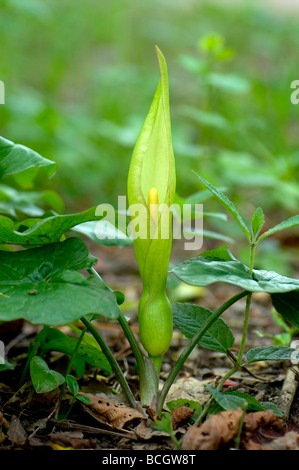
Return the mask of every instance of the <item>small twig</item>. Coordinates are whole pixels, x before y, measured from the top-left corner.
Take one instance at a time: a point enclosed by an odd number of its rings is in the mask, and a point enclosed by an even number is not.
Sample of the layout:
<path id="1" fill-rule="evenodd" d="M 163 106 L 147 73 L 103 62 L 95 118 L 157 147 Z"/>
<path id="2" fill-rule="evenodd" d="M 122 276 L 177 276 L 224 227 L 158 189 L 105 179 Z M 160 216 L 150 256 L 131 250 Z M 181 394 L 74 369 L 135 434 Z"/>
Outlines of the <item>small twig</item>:
<path id="1" fill-rule="evenodd" d="M 108 435 L 116 437 L 124 438 L 128 438 L 134 440 L 140 440 L 135 434 L 134 432 L 130 431 L 119 432 L 115 431 L 102 429 L 84 425 L 82 425 L 69 421 L 56 421 L 54 418 L 49 421 L 56 427 L 63 429 L 73 429 L 80 430 L 84 433 L 95 434 L 101 434 Z"/>
<path id="2" fill-rule="evenodd" d="M 291 407 L 295 396 L 298 385 L 297 377 L 296 377 L 299 372 L 298 367 L 294 367 L 288 370 L 281 391 L 277 405 L 283 414 L 284 420 L 288 420 L 290 412 Z"/>
<path id="3" fill-rule="evenodd" d="M 240 369 L 245 371 L 247 374 L 260 381 L 269 382 L 270 380 L 266 378 L 261 377 L 255 374 L 249 369 L 244 365 L 243 364 L 240 368 Z M 227 356 L 230 358 L 235 365 L 237 361 L 237 358 L 231 351 L 227 350 Z"/>

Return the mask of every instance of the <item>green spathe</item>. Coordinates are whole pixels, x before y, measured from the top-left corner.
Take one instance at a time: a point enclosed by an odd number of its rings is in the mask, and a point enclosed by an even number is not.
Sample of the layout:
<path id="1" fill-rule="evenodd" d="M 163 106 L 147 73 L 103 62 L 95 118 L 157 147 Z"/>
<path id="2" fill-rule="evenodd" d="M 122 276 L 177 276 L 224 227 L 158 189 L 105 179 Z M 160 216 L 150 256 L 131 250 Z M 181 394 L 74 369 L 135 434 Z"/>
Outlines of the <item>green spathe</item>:
<path id="1" fill-rule="evenodd" d="M 146 210 L 147 237 L 143 238 L 136 238 L 133 243 L 143 285 L 143 292 L 139 307 L 139 325 L 141 342 L 151 357 L 160 357 L 167 351 L 172 337 L 172 316 L 170 304 L 165 293 L 166 284 L 172 241 L 170 205 L 174 202 L 176 180 L 174 158 L 172 145 L 169 106 L 169 93 L 167 67 L 165 59 L 160 50 L 156 47 L 160 70 L 160 80 L 151 106 L 133 152 L 128 178 L 128 198 L 130 207 L 136 204 L 142 205 Z M 151 214 L 148 205 L 148 195 L 152 188 L 157 189 L 159 210 L 155 231 L 155 239 L 150 233 Z M 165 238 L 161 236 L 168 229 L 169 237 Z M 131 212 L 132 219 L 137 215 Z"/>

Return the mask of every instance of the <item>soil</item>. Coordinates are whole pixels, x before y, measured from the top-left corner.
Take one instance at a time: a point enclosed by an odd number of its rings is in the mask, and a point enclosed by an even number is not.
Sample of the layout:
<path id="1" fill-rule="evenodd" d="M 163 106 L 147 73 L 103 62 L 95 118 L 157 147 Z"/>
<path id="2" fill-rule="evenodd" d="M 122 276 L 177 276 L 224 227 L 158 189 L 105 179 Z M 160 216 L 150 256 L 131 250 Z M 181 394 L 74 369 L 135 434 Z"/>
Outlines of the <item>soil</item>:
<path id="1" fill-rule="evenodd" d="M 148 450 L 175 450 L 175 444 L 166 432 L 152 429 L 156 415 L 151 408 L 145 409 L 146 420 L 139 409 L 136 415 L 130 416 L 131 410 L 123 409 L 124 398 L 114 375 L 110 376 L 91 367 L 86 368 L 84 375 L 78 382 L 82 393 L 93 398 L 94 407 L 76 401 L 67 420 L 57 421 L 55 413 L 59 396 L 59 390 L 43 394 L 36 394 L 28 377 L 21 388 L 19 382 L 21 373 L 25 364 L 30 343 L 41 327 L 20 321 L 0 325 L 0 338 L 4 341 L 9 360 L 17 365 L 13 371 L 2 372 L 0 376 L 0 448 L 4 450 L 27 449 L 41 449 Z M 132 246 L 119 249 L 111 247 L 95 248 L 93 244 L 90 251 L 100 259 L 96 267 L 104 279 L 112 288 L 125 292 L 124 312 L 129 317 L 132 329 L 138 338 L 137 306 L 141 293 L 141 285 Z M 208 397 L 204 384 L 215 385 L 231 367 L 231 362 L 225 355 L 197 347 L 186 362 L 177 378 L 175 387 L 170 391 L 170 398 L 188 398 L 206 402 Z M 260 362 L 251 366 L 249 371 L 240 370 L 225 385 L 225 391 L 236 391 L 248 393 L 261 402 L 280 403 L 283 387 L 291 365 L 286 362 Z M 295 433 L 292 446 L 297 446 L 299 433 L 299 405 L 296 378 L 294 374 L 291 378 L 294 396 L 289 397 L 289 414 L 285 420 L 280 419 L 280 427 L 273 421 L 258 425 L 248 441 L 241 440 L 241 448 L 248 449 L 270 445 L 279 438 L 287 436 L 281 445 L 284 450 L 290 447 L 291 432 Z M 273 320 L 268 294 L 253 294 L 249 328 L 246 350 L 258 346 L 273 345 L 271 337 L 258 337 L 256 331 L 269 335 L 274 335 L 283 331 Z M 101 332 L 118 360 L 134 393 L 138 397 L 138 379 L 135 368 L 135 363 L 129 344 L 118 324 L 101 319 L 93 322 Z M 180 290 L 172 292 L 172 300 L 195 302 L 213 310 L 238 291 L 232 285 L 214 284 L 208 288 L 192 290 L 185 286 Z M 222 318 L 228 323 L 235 336 L 236 353 L 242 333 L 245 300 L 241 300 L 224 313 Z M 163 361 L 160 380 L 162 384 L 186 341 L 175 328 L 171 346 Z M 171 416 L 177 438 L 183 438 L 190 426 L 191 413 L 185 408 Z M 67 364 L 67 358 L 61 354 L 52 352 L 45 358 L 52 368 L 63 373 Z M 191 256 L 184 252 L 181 245 L 175 245 L 171 261 L 175 263 Z M 72 397 L 67 392 L 61 405 L 61 411 L 66 413 Z M 227 443 L 220 442 L 217 448 L 235 448 L 237 442 L 233 439 Z M 64 333 L 73 334 L 68 326 L 60 328 Z M 104 402 L 107 409 L 103 411 L 101 406 Z"/>

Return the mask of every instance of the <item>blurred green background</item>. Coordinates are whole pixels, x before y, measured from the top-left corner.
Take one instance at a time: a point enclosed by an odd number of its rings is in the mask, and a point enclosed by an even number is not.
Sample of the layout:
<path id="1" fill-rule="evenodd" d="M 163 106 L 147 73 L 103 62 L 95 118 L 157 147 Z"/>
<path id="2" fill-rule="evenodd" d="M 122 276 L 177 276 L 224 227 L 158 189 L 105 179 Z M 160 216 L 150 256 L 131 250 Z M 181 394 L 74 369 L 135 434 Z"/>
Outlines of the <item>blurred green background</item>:
<path id="1" fill-rule="evenodd" d="M 56 189 L 63 197 L 67 212 L 76 211 L 105 202 L 116 204 L 118 195 L 126 195 L 126 179 L 132 151 L 157 85 L 159 74 L 154 48 L 156 42 L 168 60 L 173 139 L 177 168 L 177 191 L 182 198 L 202 189 L 193 171 L 199 172 L 205 179 L 226 190 L 244 216 L 249 218 L 257 206 L 262 206 L 270 226 L 297 213 L 299 200 L 298 107 L 290 103 L 291 81 L 298 79 L 299 11 L 285 11 L 272 5 L 283 7 L 284 1 L 265 4 L 261 1 L 219 2 L 187 0 L 86 0 L 82 2 L 71 0 L 3 0 L 0 7 L 1 49 L 0 78 L 6 85 L 6 104 L 0 108 L 0 134 L 9 140 L 29 146 L 44 156 L 58 162 L 58 170 L 54 178 L 46 183 L 47 188 Z M 275 268 L 275 240 L 265 244 L 265 251 Z M 234 235 L 235 226 L 218 222 L 225 233 Z M 220 209 L 212 200 L 207 207 Z M 294 256 L 286 251 L 286 261 Z M 212 228 L 217 230 L 217 219 Z"/>

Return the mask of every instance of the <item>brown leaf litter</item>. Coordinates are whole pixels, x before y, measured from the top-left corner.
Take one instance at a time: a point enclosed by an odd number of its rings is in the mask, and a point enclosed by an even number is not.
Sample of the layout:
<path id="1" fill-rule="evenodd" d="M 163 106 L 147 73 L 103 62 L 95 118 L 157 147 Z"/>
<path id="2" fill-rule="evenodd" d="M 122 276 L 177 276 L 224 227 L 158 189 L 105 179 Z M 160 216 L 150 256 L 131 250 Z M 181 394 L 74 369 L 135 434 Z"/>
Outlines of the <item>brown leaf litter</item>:
<path id="1" fill-rule="evenodd" d="M 187 431 L 183 439 L 182 446 L 182 450 L 218 450 L 233 443 L 239 432 L 242 425 L 241 421 L 243 414 L 242 408 L 220 412 L 216 415 L 210 415 L 206 421 L 199 426 L 191 426 Z M 248 451 L 254 448 L 265 449 L 269 448 L 268 443 L 262 444 L 255 442 L 254 438 L 265 431 L 270 430 L 281 432 L 285 426 L 284 421 L 273 413 L 273 410 L 254 412 L 247 413 L 244 418 L 241 436 L 241 443 Z M 285 439 L 281 445 L 289 445 L 294 446 L 295 441 L 297 446 L 298 434 L 296 432 L 297 438 L 293 434 Z M 270 439 L 274 440 L 271 435 Z"/>
<path id="2" fill-rule="evenodd" d="M 128 424 L 136 420 L 145 420 L 146 418 L 144 414 L 137 410 L 129 407 L 121 403 L 112 401 L 103 396 L 88 394 L 84 393 L 83 395 L 87 396 L 91 402 L 90 404 L 83 404 L 84 409 L 88 412 L 97 420 L 103 424 L 116 429 L 121 430 Z"/>

